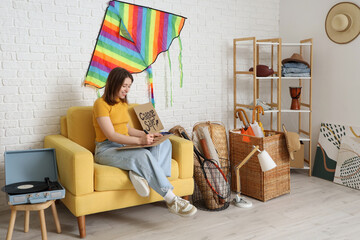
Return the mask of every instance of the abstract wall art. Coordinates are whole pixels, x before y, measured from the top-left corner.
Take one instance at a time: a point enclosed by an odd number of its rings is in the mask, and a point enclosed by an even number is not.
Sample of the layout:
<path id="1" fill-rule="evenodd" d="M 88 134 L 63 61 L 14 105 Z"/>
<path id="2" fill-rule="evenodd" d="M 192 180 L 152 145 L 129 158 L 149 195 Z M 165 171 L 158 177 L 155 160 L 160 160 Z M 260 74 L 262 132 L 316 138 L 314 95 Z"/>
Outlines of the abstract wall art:
<path id="1" fill-rule="evenodd" d="M 344 138 L 360 138 L 360 127 L 356 127 L 345 125 L 336 124 L 328 123 L 321 123 L 320 130 L 319 138 L 317 146 L 313 169 L 313 176 L 325 179 L 330 181 L 334 181 L 334 178 L 337 167 L 338 157 L 342 142 Z"/>
<path id="2" fill-rule="evenodd" d="M 338 155 L 335 174 L 334 178 L 334 182 L 343 185 L 356 189 L 360 189 L 360 138 L 355 137 L 351 137 L 345 136 L 342 140 L 340 148 Z"/>

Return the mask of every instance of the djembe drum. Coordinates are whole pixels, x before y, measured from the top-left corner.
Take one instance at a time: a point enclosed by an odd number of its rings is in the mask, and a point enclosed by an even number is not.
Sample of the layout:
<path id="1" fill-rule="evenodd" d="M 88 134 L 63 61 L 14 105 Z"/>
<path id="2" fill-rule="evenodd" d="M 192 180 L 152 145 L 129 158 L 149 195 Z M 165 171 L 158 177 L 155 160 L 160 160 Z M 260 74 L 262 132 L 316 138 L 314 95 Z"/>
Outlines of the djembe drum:
<path id="1" fill-rule="evenodd" d="M 289 87 L 290 93 L 290 95 L 292 99 L 291 106 L 291 110 L 299 110 L 300 108 L 299 98 L 301 93 L 301 88 L 303 87 Z"/>

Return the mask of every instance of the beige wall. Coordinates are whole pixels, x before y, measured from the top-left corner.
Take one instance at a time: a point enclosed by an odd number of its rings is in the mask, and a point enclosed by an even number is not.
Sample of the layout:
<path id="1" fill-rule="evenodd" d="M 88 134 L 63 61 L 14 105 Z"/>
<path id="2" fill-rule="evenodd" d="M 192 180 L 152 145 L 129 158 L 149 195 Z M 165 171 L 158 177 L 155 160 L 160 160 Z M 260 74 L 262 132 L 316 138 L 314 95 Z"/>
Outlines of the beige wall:
<path id="1" fill-rule="evenodd" d="M 332 6 L 339 2 L 334 0 L 304 0 L 300 1 L 296 0 L 280 0 L 280 36 L 285 41 L 296 41 L 302 38 L 313 38 L 313 58 L 314 62 L 313 79 L 313 91 L 312 138 L 313 142 L 312 146 L 314 158 L 319 134 L 319 130 L 321 122 L 336 123 L 340 124 L 360 126 L 360 79 L 359 75 L 360 63 L 360 36 L 348 44 L 337 44 L 333 42 L 327 37 L 324 26 L 326 17 L 328 12 Z M 360 6 L 360 1 L 354 1 Z"/>

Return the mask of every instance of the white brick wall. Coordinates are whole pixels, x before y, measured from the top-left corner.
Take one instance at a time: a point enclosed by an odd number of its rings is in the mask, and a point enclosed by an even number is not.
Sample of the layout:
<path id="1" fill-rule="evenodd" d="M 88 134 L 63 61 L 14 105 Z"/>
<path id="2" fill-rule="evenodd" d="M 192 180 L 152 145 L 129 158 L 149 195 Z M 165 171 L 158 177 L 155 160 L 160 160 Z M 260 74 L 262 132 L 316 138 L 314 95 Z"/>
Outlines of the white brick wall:
<path id="1" fill-rule="evenodd" d="M 0 179 L 0 186 L 4 186 L 4 152 L 8 150 L 17 150 L 43 147 L 43 136 L 60 133 L 59 124 L 60 116 L 65 114 L 68 107 L 76 105 L 91 105 L 97 96 L 94 89 L 82 85 L 108 0 L 0 0 L 0 7 Z M 279 0 L 225 0 L 220 2 L 216 0 L 184 0 L 176 1 L 154 0 L 148 1 L 142 0 L 130 2 L 175 13 L 187 17 L 181 36 L 183 51 L 184 86 L 180 89 L 178 62 L 179 47 L 177 38 L 173 43 L 170 49 L 172 68 L 170 72 L 166 54 L 161 54 L 153 66 L 156 107 L 166 129 L 178 124 L 182 124 L 189 132 L 197 121 L 212 120 L 224 122 L 228 128 L 232 128 L 233 82 L 232 38 L 252 36 L 261 37 L 277 37 L 279 30 Z M 146 73 L 134 74 L 135 80 L 129 97 L 131 102 L 143 103 L 148 102 Z M 174 103 L 172 108 L 169 103 L 169 93 L 170 77 L 172 75 Z M 6 207 L 5 194 L 0 193 L 0 209 Z M 249 99 L 249 95 L 242 91 L 241 99 Z"/>

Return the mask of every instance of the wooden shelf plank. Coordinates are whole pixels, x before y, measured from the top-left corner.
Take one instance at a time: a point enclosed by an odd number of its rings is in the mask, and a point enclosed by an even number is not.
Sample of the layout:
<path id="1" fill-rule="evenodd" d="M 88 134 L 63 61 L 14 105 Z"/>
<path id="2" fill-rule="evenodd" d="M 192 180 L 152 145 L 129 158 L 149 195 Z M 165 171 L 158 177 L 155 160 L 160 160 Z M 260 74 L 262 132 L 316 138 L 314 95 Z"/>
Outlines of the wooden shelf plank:
<path id="1" fill-rule="evenodd" d="M 256 79 L 269 79 L 267 80 L 275 79 L 279 79 L 279 77 L 256 77 Z"/>
<path id="2" fill-rule="evenodd" d="M 308 142 L 312 140 L 309 138 L 310 137 L 300 133 L 299 140 L 300 138 L 300 141 Z"/>
<path id="3" fill-rule="evenodd" d="M 309 80 L 312 78 L 310 77 L 281 77 L 282 80 L 300 80 L 298 79 L 305 80 Z"/>
<path id="4" fill-rule="evenodd" d="M 304 109 L 296 110 L 286 109 L 282 109 L 281 112 L 297 113 L 304 112 L 310 113 L 312 111 Z"/>
<path id="5" fill-rule="evenodd" d="M 310 46 L 313 44 L 309 43 L 282 43 L 282 46 Z"/>
<path id="6" fill-rule="evenodd" d="M 276 109 L 275 109 L 271 110 L 264 110 L 264 113 L 276 113 L 280 111 Z"/>
<path id="7" fill-rule="evenodd" d="M 281 77 L 282 80 L 300 80 L 298 79 L 305 80 L 309 80 L 312 78 L 310 77 Z M 275 76 L 273 77 L 256 77 L 256 79 L 269 80 L 274 79 L 278 79 L 280 78 Z M 238 73 L 237 71 L 236 73 Z M 246 73 L 245 71 L 244 73 Z"/>
<path id="8" fill-rule="evenodd" d="M 256 45 L 279 45 L 279 43 L 275 42 L 258 42 L 257 40 Z"/>

